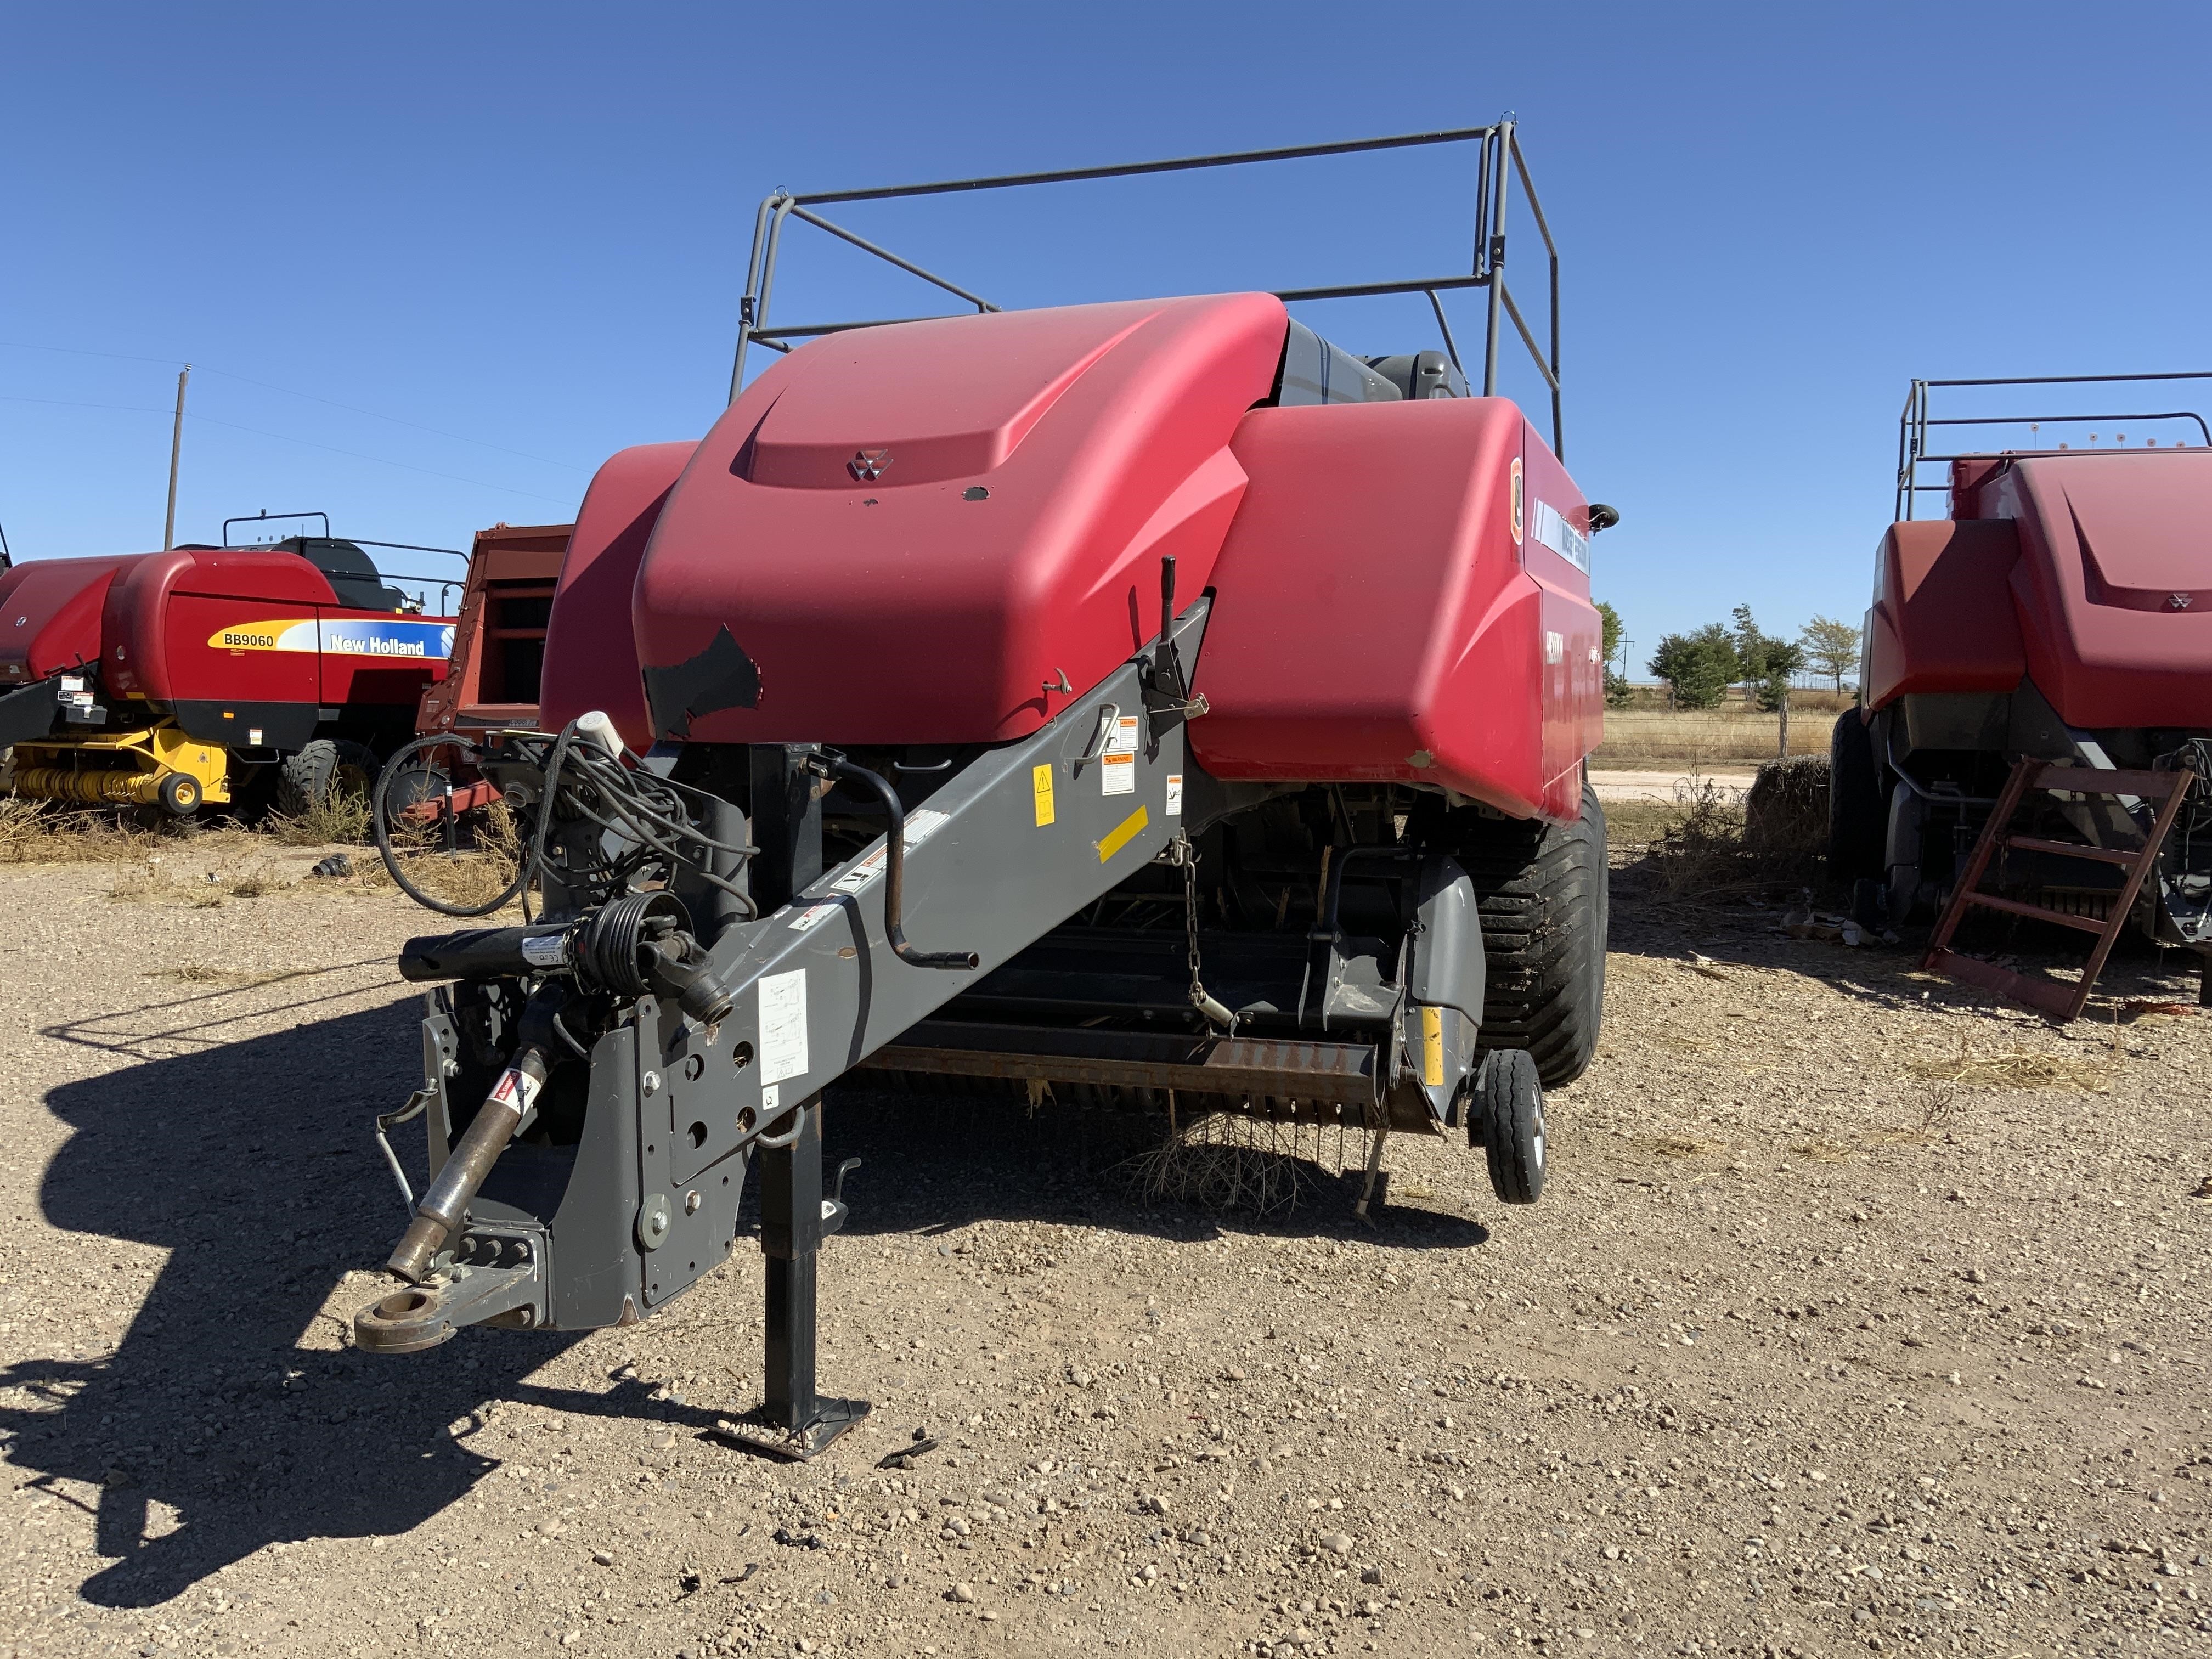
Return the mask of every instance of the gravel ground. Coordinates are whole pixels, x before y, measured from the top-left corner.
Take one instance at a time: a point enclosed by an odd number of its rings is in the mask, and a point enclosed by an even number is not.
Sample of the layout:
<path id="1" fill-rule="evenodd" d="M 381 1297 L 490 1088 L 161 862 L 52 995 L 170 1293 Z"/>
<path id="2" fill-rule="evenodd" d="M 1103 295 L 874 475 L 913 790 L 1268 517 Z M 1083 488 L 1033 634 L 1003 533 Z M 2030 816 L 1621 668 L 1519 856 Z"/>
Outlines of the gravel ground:
<path id="1" fill-rule="evenodd" d="M 823 1385 L 878 1402 L 868 1425 L 808 1468 L 757 1462 L 704 1434 L 757 1395 L 760 1288 L 750 1249 L 660 1318 L 581 1338 L 478 1332 L 410 1359 L 353 1354 L 343 1334 L 401 1218 L 365 1127 L 412 1086 L 415 1007 L 385 964 L 422 917 L 394 897 L 313 883 L 242 898 L 181 852 L 163 879 L 94 866 L 1 870 L 0 1019 L 18 1035 L 0 1101 L 1 1655 L 239 1654 L 1452 1654 L 1483 1651 L 2025 1654 L 2208 1652 L 2207 1153 L 2208 1020 L 2118 1011 L 2062 1032 L 1909 973 L 1911 957 L 1784 937 L 1773 912 L 1664 904 L 1634 867 L 1618 877 L 1607 1040 L 1588 1079 L 1553 1097 L 1552 1188 L 1534 1209 L 1502 1209 L 1464 1146 L 1391 1139 L 1389 1200 L 1370 1225 L 1352 1218 L 1359 1146 L 1306 1131 L 1298 1207 L 1265 1222 L 1139 1200 L 1120 1164 L 1145 1146 L 1143 1125 L 1054 1110 L 854 1094 L 827 1112 L 831 1158 L 857 1153 L 854 1223 L 823 1254 Z M 2111 976 L 2116 995 L 2194 994 L 2145 957 Z M 878 1463 L 921 1430 L 940 1444 L 903 1472 Z"/>

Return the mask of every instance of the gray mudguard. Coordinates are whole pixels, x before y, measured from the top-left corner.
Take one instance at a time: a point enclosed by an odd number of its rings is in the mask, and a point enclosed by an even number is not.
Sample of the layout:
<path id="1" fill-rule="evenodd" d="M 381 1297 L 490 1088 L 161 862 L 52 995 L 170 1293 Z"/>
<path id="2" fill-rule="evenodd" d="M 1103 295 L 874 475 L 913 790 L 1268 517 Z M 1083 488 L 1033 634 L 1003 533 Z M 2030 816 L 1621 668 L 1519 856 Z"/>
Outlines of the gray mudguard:
<path id="1" fill-rule="evenodd" d="M 1416 923 L 1408 942 L 1402 1030 L 1409 1076 L 1419 1089 L 1437 1123 L 1449 1122 L 1457 1094 L 1473 1073 L 1485 994 L 1486 971 L 1478 905 L 1472 882 L 1454 859 L 1438 855 L 1424 860 L 1418 874 Z"/>

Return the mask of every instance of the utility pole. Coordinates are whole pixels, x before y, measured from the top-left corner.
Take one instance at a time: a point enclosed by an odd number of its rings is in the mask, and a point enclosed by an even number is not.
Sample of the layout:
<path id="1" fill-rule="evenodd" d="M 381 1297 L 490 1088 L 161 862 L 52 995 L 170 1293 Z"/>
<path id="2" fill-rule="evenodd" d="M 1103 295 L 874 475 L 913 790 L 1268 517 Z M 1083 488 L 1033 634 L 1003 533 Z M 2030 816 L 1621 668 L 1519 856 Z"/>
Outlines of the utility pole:
<path id="1" fill-rule="evenodd" d="M 185 396 L 191 364 L 185 363 L 179 374 L 168 483 L 164 537 L 164 551 L 173 548 L 175 510 Z"/>

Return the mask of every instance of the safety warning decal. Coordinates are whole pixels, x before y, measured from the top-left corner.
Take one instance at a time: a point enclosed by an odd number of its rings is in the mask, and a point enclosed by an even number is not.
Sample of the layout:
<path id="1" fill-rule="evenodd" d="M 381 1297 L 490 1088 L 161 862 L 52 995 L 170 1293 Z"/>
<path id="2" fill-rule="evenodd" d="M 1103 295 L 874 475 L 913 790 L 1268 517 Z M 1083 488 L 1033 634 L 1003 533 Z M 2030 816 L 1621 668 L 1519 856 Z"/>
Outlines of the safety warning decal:
<path id="1" fill-rule="evenodd" d="M 1134 716 L 1121 716 L 1116 720 L 1101 758 L 1101 790 L 1103 796 L 1134 793 L 1135 786 L 1135 757 L 1139 732 L 1139 719 Z"/>
<path id="2" fill-rule="evenodd" d="M 888 846 L 876 848 L 831 884 L 833 891 L 849 894 L 859 894 L 882 873 L 887 861 Z M 905 851 L 911 854 L 949 819 L 947 814 L 923 807 L 907 815 L 902 843 Z"/>
<path id="3" fill-rule="evenodd" d="M 416 620 L 284 618 L 232 623 L 209 636 L 209 647 L 236 652 L 320 653 L 331 655 L 444 660 L 451 656 L 455 628 L 451 623 Z"/>
<path id="4" fill-rule="evenodd" d="M 488 1098 L 489 1103 L 511 1108 L 520 1115 L 527 1115 L 542 1085 L 521 1070 L 510 1067 L 503 1072 L 489 1092 Z"/>
<path id="5" fill-rule="evenodd" d="M 767 1085 L 804 1075 L 808 1069 L 808 1042 L 805 972 L 803 969 L 763 977 L 759 982 L 759 1056 L 762 1066 L 761 1082 Z"/>
<path id="6" fill-rule="evenodd" d="M 1183 779 L 1182 775 L 1171 774 L 1166 777 L 1165 814 L 1170 817 L 1181 817 L 1182 810 Z"/>
<path id="7" fill-rule="evenodd" d="M 819 923 L 836 914 L 842 906 L 834 902 L 823 902 L 812 906 L 793 919 L 790 924 L 791 930 L 803 933 L 810 931 Z"/>
<path id="8" fill-rule="evenodd" d="M 1035 806 L 1035 823 L 1036 827 L 1048 827 L 1055 822 L 1054 792 L 1054 766 L 1048 763 L 1032 767 L 1033 792 Z"/>

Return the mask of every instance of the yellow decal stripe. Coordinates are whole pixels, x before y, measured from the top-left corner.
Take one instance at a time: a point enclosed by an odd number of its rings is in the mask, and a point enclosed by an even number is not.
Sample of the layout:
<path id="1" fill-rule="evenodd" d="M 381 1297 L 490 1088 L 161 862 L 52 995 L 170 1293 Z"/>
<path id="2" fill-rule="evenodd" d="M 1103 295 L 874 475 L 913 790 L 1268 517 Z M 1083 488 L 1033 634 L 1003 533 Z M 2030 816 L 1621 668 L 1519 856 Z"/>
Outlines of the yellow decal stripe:
<path id="1" fill-rule="evenodd" d="M 1032 769 L 1036 826 L 1042 827 L 1051 825 L 1055 822 L 1054 792 L 1054 768 L 1051 763 L 1036 765 Z"/>
<path id="2" fill-rule="evenodd" d="M 1422 1032 L 1423 1062 L 1423 1081 L 1430 1086 L 1440 1085 L 1444 1082 L 1441 1011 L 1437 1007 L 1425 1006 L 1420 1008 Z"/>
<path id="3" fill-rule="evenodd" d="M 1141 805 L 1097 844 L 1098 857 L 1102 864 L 1109 860 L 1148 826 L 1149 821 L 1147 810 Z"/>

